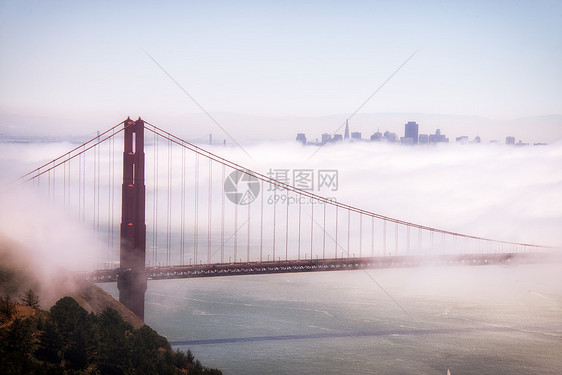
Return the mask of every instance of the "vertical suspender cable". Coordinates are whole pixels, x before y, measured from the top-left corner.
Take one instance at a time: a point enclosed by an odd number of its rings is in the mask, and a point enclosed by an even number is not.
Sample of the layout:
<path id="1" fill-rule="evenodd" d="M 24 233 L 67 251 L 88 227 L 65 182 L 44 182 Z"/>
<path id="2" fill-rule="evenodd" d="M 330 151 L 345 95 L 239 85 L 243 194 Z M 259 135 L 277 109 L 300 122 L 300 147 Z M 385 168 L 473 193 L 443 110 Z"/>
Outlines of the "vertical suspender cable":
<path id="1" fill-rule="evenodd" d="M 348 215 L 347 220 L 347 251 L 348 259 L 350 256 L 350 224 L 351 214 L 350 216 L 351 211 L 349 210 L 347 210 Z"/>
<path id="2" fill-rule="evenodd" d="M 92 224 L 93 230 L 95 233 L 96 225 L 96 216 L 97 210 L 96 212 L 97 200 L 97 185 L 96 187 L 97 181 L 97 153 L 96 151 L 97 147 L 93 151 L 93 163 L 92 174 L 93 180 L 92 178 L 93 195 L 92 199 L 93 197 L 92 204 L 93 202 L 92 211 L 93 219 Z M 97 252 L 96 250 L 96 254 L 97 256 Z"/>
<path id="3" fill-rule="evenodd" d="M 51 175 L 52 171 L 50 169 L 47 173 L 47 198 L 50 199 L 51 199 Z"/>
<path id="4" fill-rule="evenodd" d="M 407 252 L 405 252 L 409 255 L 411 255 L 410 240 L 410 225 L 406 226 L 407 232 Z"/>
<path id="5" fill-rule="evenodd" d="M 233 232 L 234 237 L 233 252 L 234 263 L 236 263 L 237 255 L 237 248 L 238 240 L 237 242 L 238 226 L 238 204 L 235 204 L 234 207 L 235 212 L 234 213 L 234 234 Z"/>
<path id="6" fill-rule="evenodd" d="M 264 197 L 265 193 L 263 187 L 263 180 L 260 179 L 261 196 L 260 215 L 260 256 L 259 258 L 261 263 L 263 260 L 263 231 L 264 211 Z"/>
<path id="7" fill-rule="evenodd" d="M 115 208 L 115 140 L 114 142 L 115 134 L 113 130 L 111 140 L 111 173 L 110 171 L 111 179 L 110 187 L 111 193 L 110 206 L 111 214 L 110 212 L 111 230 L 111 246 L 110 246 L 112 253 L 111 260 L 117 260 L 113 259 L 114 249 L 114 232 L 115 228 L 114 224 Z"/>
<path id="8" fill-rule="evenodd" d="M 398 240 L 399 235 L 398 228 L 399 230 L 398 223 L 395 223 L 395 254 L 393 255 L 397 256 L 398 254 Z"/>
<path id="9" fill-rule="evenodd" d="M 224 263 L 224 247 L 225 243 L 224 239 L 225 223 L 225 191 L 224 187 L 225 181 L 225 166 L 226 165 L 222 164 L 222 172 L 221 185 L 222 189 L 221 200 L 221 263 Z"/>
<path id="10" fill-rule="evenodd" d="M 158 241 L 158 211 L 159 201 L 158 197 L 159 189 L 159 143 L 159 139 L 156 133 L 154 133 L 154 143 L 155 153 L 154 162 L 155 160 L 154 169 L 154 195 L 153 218 L 154 222 L 153 231 L 153 249 L 154 265 L 157 266 L 158 264 L 158 248 L 159 250 Z"/>
<path id="11" fill-rule="evenodd" d="M 97 169 L 97 230 L 99 233 L 100 227 L 100 210 L 101 202 L 100 198 L 101 190 L 101 145 L 98 145 L 96 148 L 98 156 L 97 157 L 98 162 Z M 100 137 L 98 135 L 98 142 L 100 141 Z"/>
<path id="12" fill-rule="evenodd" d="M 168 142 L 168 166 L 167 196 L 167 230 L 166 237 L 167 259 L 167 265 L 170 266 L 171 264 L 171 222 L 172 188 L 172 175 L 173 171 L 172 158 L 172 143 L 170 139 Z"/>
<path id="13" fill-rule="evenodd" d="M 434 232 L 432 229 L 430 232 L 430 247 L 429 251 L 432 253 L 434 253 Z"/>
<path id="14" fill-rule="evenodd" d="M 362 255 L 362 239 L 363 235 L 362 228 L 362 222 L 363 216 L 362 214 L 358 214 L 360 215 L 360 220 L 359 237 L 359 257 L 363 256 Z"/>
<path id="15" fill-rule="evenodd" d="M 286 189 L 286 224 L 285 229 L 286 233 L 285 234 L 285 259 L 287 262 L 288 258 L 288 243 L 289 239 L 288 234 L 289 230 L 289 191 L 290 190 Z"/>
<path id="16" fill-rule="evenodd" d="M 207 263 L 210 264 L 211 262 L 211 240 L 212 208 L 212 160 L 208 159 L 209 164 L 208 165 L 208 221 L 207 230 L 208 234 L 207 243 L 208 247 L 207 256 Z"/>
<path id="17" fill-rule="evenodd" d="M 250 224 L 251 215 L 250 208 L 251 206 L 248 202 L 247 207 L 247 216 L 248 214 L 247 221 L 247 252 L 246 261 L 249 262 L 250 260 L 250 247 L 251 227 L 251 222 Z"/>
<path id="18" fill-rule="evenodd" d="M 64 162 L 63 169 L 63 205 L 66 210 L 68 208 L 67 203 L 67 198 L 66 194 L 67 188 L 66 186 L 67 182 L 67 162 Z"/>
<path id="19" fill-rule="evenodd" d="M 107 181 L 108 187 L 107 208 L 108 206 L 107 217 L 107 249 L 108 251 L 106 261 L 107 263 L 105 269 L 108 266 L 111 260 L 111 249 L 112 251 L 111 242 L 111 195 L 112 191 L 111 178 L 112 171 L 111 170 L 111 145 L 113 138 L 112 136 L 107 143 L 108 149 L 108 179 Z"/>
<path id="20" fill-rule="evenodd" d="M 56 198 L 56 168 L 54 168 L 55 164 L 53 161 L 53 170 L 52 168 L 53 176 L 53 199 L 55 202 Z"/>
<path id="21" fill-rule="evenodd" d="M 456 250 L 456 235 L 454 235 L 453 234 L 452 239 L 453 244 L 450 251 L 448 252 L 453 254 Z"/>
<path id="22" fill-rule="evenodd" d="M 418 228 L 418 255 L 422 255 L 422 232 L 421 228 Z"/>
<path id="23" fill-rule="evenodd" d="M 82 175 L 83 173 L 82 180 L 83 188 L 82 195 L 82 208 L 83 206 L 82 215 L 82 222 L 86 221 L 85 220 L 85 216 L 86 206 L 85 202 L 86 198 L 86 193 L 85 189 L 86 185 L 85 179 L 86 181 L 86 154 L 84 151 L 83 156 L 83 162 Z M 85 145 L 84 148 L 85 150 Z"/>
<path id="24" fill-rule="evenodd" d="M 276 240 L 276 211 L 277 199 L 276 201 L 277 196 L 278 195 L 274 194 L 273 205 L 273 235 L 272 252 L 272 256 L 274 262 L 275 260 Z M 276 191 L 277 187 L 276 185 L 273 190 Z"/>
<path id="25" fill-rule="evenodd" d="M 311 228 L 310 233 L 311 231 L 310 244 L 310 258 L 312 261 L 313 255 L 313 251 L 314 251 L 313 247 L 314 231 L 314 201 L 312 200 L 310 200 L 311 206 Z"/>
<path id="26" fill-rule="evenodd" d="M 71 166 L 71 162 L 70 155 L 69 155 L 67 160 L 67 164 L 66 162 L 65 165 L 68 164 L 68 186 L 67 190 L 68 198 L 68 203 L 69 209 L 71 206 L 71 186 L 72 177 Z"/>
<path id="27" fill-rule="evenodd" d="M 199 154 L 195 153 L 195 163 L 194 174 L 195 172 L 194 181 L 195 185 L 194 190 L 194 264 L 197 264 L 198 252 L 198 189 L 199 179 L 198 181 L 199 173 Z"/>
<path id="28" fill-rule="evenodd" d="M 98 162 L 97 157 L 97 150 L 99 146 L 98 146 L 93 150 L 92 177 L 93 177 L 91 187 L 92 185 L 92 204 L 93 202 L 92 210 L 92 214 L 93 218 L 92 223 L 93 232 L 96 233 L 97 211 L 97 177 L 98 179 L 97 172 L 97 166 Z M 96 254 L 96 268 L 99 268 L 99 253 L 98 242 L 97 240 L 95 246 L 96 250 L 95 252 Z"/>
<path id="29" fill-rule="evenodd" d="M 180 259 L 180 264 L 185 264 L 185 215 L 186 211 L 185 206 L 186 202 L 185 201 L 186 177 L 185 167 L 185 157 L 186 151 L 182 141 L 181 154 L 182 152 L 181 175 L 181 208 L 180 213 L 181 217 L 180 220 L 181 230 Z"/>
<path id="30" fill-rule="evenodd" d="M 325 259 L 325 252 L 326 234 L 326 209 L 327 203 L 325 200 L 323 203 L 323 235 L 322 254 L 322 259 Z"/>
<path id="31" fill-rule="evenodd" d="M 383 255 L 386 256 L 386 220 L 383 220 L 382 225 L 383 226 L 382 233 L 382 241 L 383 241 L 382 245 Z"/>
<path id="32" fill-rule="evenodd" d="M 302 196 L 299 196 L 299 207 L 298 216 L 299 214 L 298 221 L 298 250 L 297 259 L 300 260 L 301 248 L 301 230 L 302 212 L 301 214 L 302 208 Z"/>
<path id="33" fill-rule="evenodd" d="M 79 221 L 81 221 L 82 215 L 82 162 L 83 154 L 78 155 L 78 217 Z M 38 182 L 40 181 L 38 178 Z"/>
<path id="34" fill-rule="evenodd" d="M 371 257 L 374 257 L 374 241 L 375 237 L 374 234 L 375 230 L 374 217 L 371 217 Z"/>
<path id="35" fill-rule="evenodd" d="M 101 195 L 101 144 L 96 145 L 97 157 L 97 209 L 97 217 L 96 230 L 101 240 L 100 231 L 100 215 L 101 199 L 100 201 Z M 100 240 L 96 241 L 98 247 L 101 245 Z M 100 142 L 100 138 L 98 134 L 98 142 Z M 101 247 L 100 250 L 101 253 Z"/>
<path id="36" fill-rule="evenodd" d="M 339 210 L 337 209 L 340 207 L 336 206 L 335 219 L 335 257 L 337 260 L 338 248 L 338 214 Z"/>

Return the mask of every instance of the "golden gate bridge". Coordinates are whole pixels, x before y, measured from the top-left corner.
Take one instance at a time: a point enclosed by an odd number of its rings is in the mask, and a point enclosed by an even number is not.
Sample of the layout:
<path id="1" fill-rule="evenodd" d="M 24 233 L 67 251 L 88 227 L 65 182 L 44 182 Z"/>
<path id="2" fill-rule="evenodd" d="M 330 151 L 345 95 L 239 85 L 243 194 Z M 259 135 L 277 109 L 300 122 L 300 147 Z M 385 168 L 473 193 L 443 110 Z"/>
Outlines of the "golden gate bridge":
<path id="1" fill-rule="evenodd" d="M 414 223 L 379 214 L 301 189 L 240 165 L 182 139 L 140 118 L 136 122 L 129 118 L 14 181 L 11 185 L 28 184 L 40 195 L 62 206 L 70 216 L 93 229 L 99 239 L 95 263 L 85 275 L 94 282 L 118 282 L 120 300 L 140 317 L 144 317 L 144 296 L 148 279 L 156 279 L 338 270 L 384 267 L 410 267 L 422 264 L 464 264 L 473 265 L 509 262 L 514 258 L 528 260 L 549 247 L 527 243 L 513 242 L 460 233 Z M 276 192 L 274 201 L 264 200 L 265 190 Z"/>

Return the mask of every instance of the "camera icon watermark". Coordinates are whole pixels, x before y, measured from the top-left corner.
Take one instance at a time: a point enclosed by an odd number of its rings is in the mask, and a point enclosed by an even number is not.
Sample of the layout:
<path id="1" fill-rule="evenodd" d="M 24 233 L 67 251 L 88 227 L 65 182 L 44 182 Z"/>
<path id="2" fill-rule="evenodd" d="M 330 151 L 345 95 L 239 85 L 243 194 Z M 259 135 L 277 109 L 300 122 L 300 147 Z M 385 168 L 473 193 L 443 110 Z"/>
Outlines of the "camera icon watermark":
<path id="1" fill-rule="evenodd" d="M 227 176 L 224 182 L 224 191 L 227 198 L 236 205 L 247 205 L 251 203 L 259 196 L 260 190 L 260 180 L 254 176 L 238 170 L 235 170 Z"/>

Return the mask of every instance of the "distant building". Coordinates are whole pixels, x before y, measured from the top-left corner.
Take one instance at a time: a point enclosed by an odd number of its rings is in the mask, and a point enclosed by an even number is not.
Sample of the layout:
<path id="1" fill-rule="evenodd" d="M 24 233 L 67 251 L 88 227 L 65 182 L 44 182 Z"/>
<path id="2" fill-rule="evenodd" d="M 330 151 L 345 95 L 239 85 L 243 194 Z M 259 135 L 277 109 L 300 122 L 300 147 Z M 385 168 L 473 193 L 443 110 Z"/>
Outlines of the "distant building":
<path id="1" fill-rule="evenodd" d="M 465 143 L 469 142 L 468 141 L 468 136 L 460 136 L 456 138 L 456 142 Z"/>
<path id="2" fill-rule="evenodd" d="M 410 138 L 412 139 L 414 144 L 418 144 L 418 135 L 419 125 L 415 122 L 409 122 L 405 124 L 405 137 L 403 138 Z"/>
<path id="3" fill-rule="evenodd" d="M 407 144 L 411 145 L 415 144 L 414 139 L 413 139 L 409 137 L 402 137 L 401 136 L 400 141 L 403 144 Z"/>
<path id="4" fill-rule="evenodd" d="M 352 132 L 351 135 L 351 139 L 354 140 L 361 140 L 361 132 Z"/>
<path id="5" fill-rule="evenodd" d="M 380 141 L 382 138 L 382 133 L 379 131 L 375 132 L 372 136 L 371 134 L 370 140 L 373 141 Z"/>
<path id="6" fill-rule="evenodd" d="M 509 145 L 514 145 L 515 143 L 515 137 L 511 136 L 507 136 L 509 137 L 506 137 L 505 143 Z"/>
<path id="7" fill-rule="evenodd" d="M 476 136 L 473 142 L 476 143 L 481 143 L 481 138 L 478 136 Z"/>
<path id="8" fill-rule="evenodd" d="M 322 136 L 322 142 L 320 143 L 324 144 L 331 141 L 331 135 L 328 133 L 323 133 Z"/>
<path id="9" fill-rule="evenodd" d="M 528 146 L 529 144 L 530 143 L 525 143 L 520 140 L 519 141 L 519 142 L 514 145 L 519 146 Z"/>
<path id="10" fill-rule="evenodd" d="M 298 133 L 296 139 L 297 141 L 303 143 L 301 144 L 306 145 L 307 141 L 306 137 L 304 133 Z"/>
<path id="11" fill-rule="evenodd" d="M 436 143 L 445 142 L 449 142 L 449 139 L 444 135 L 442 135 L 440 129 L 435 130 L 435 134 L 430 134 L 429 137 L 429 143 Z"/>
<path id="12" fill-rule="evenodd" d="M 429 136 L 426 134 L 420 134 L 418 139 L 418 143 L 421 144 L 428 144 L 429 142 Z"/>
<path id="13" fill-rule="evenodd" d="M 350 133 L 349 129 L 348 120 L 346 120 L 346 124 L 345 131 L 344 139 L 346 139 L 346 140 L 350 138 Z"/>
<path id="14" fill-rule="evenodd" d="M 343 138 L 341 134 L 334 134 L 333 139 L 332 137 L 332 142 L 340 142 L 344 139 Z"/>
<path id="15" fill-rule="evenodd" d="M 385 131 L 383 138 L 387 140 L 387 141 L 392 143 L 395 142 L 396 142 L 396 138 L 397 138 L 395 133 L 390 133 L 389 131 Z"/>

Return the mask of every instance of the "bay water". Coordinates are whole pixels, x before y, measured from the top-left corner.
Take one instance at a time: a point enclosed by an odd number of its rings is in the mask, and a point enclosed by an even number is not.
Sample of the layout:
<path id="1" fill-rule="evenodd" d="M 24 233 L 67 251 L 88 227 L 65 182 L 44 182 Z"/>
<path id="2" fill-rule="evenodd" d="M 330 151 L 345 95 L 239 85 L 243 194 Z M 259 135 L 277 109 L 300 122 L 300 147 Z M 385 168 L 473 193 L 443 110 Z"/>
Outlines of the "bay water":
<path id="1" fill-rule="evenodd" d="M 259 275 L 149 281 L 146 296 L 145 322 L 166 337 L 174 347 L 185 351 L 189 349 L 205 366 L 218 368 L 227 374 L 446 374 L 448 368 L 452 374 L 562 374 L 562 265 L 556 262 L 540 265 L 437 267 Z M 110 283 L 99 285 L 114 296 L 118 296 L 116 285 Z"/>

